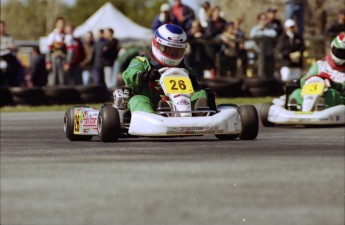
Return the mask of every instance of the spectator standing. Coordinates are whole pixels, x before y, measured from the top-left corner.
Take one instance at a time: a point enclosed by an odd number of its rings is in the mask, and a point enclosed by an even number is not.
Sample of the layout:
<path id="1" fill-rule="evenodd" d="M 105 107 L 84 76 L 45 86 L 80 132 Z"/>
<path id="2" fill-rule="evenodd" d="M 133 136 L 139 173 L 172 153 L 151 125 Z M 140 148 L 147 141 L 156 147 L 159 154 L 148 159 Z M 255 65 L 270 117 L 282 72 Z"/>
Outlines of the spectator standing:
<path id="1" fill-rule="evenodd" d="M 6 33 L 6 25 L 5 21 L 1 20 L 0 23 L 0 30 L 1 58 L 2 64 L 7 66 L 4 66 L 6 67 L 1 69 L 0 81 L 0 85 L 9 86 L 19 86 L 21 82 L 21 73 L 22 69 L 15 54 L 15 51 L 14 40 L 10 35 Z"/>
<path id="2" fill-rule="evenodd" d="M 244 46 L 245 38 L 245 33 L 241 27 L 241 23 L 242 23 L 241 19 L 238 18 L 234 20 L 234 28 L 237 39 L 238 40 L 237 47 L 238 62 L 238 66 L 239 68 L 240 66 L 242 75 L 246 75 L 247 65 L 248 67 L 248 62 L 247 51 Z"/>
<path id="3" fill-rule="evenodd" d="M 345 32 L 345 9 L 344 9 L 340 11 L 339 12 L 337 16 L 337 20 L 326 30 L 326 34 L 330 36 L 333 40 L 339 33 L 344 32 Z"/>
<path id="4" fill-rule="evenodd" d="M 170 11 L 170 7 L 168 3 L 165 3 L 161 5 L 160 10 L 160 14 L 156 16 L 152 24 L 152 30 L 155 31 L 159 27 L 164 24 L 172 24 L 179 25 L 179 23 L 175 17 L 172 17 Z"/>
<path id="5" fill-rule="evenodd" d="M 62 17 L 57 17 L 55 24 L 55 29 L 48 36 L 48 41 L 47 39 L 48 46 L 48 50 L 46 56 L 46 69 L 52 73 L 49 76 L 48 81 L 49 85 L 62 85 L 66 84 L 66 78 L 65 71 L 69 70 L 70 63 L 72 59 L 73 52 L 72 43 L 73 39 L 69 38 L 66 39 L 66 36 L 64 31 L 65 23 L 65 19 Z"/>
<path id="6" fill-rule="evenodd" d="M 210 16 L 212 9 L 210 3 L 211 2 L 205 1 L 201 6 L 198 13 L 199 20 L 202 27 L 205 28 L 208 26 L 208 21 L 210 20 Z"/>
<path id="7" fill-rule="evenodd" d="M 80 65 L 80 63 L 84 60 L 85 56 L 85 51 L 83 47 L 82 41 L 80 39 L 73 36 L 74 29 L 73 25 L 67 25 L 65 28 L 66 40 L 68 43 L 72 43 L 69 48 L 71 48 L 72 53 L 72 57 L 69 63 L 68 69 L 67 67 L 66 69 L 66 73 L 65 84 L 68 85 L 80 85 L 83 83 L 82 80 L 82 73 Z"/>
<path id="8" fill-rule="evenodd" d="M 35 46 L 32 51 L 32 56 L 30 66 L 30 72 L 31 82 L 33 86 L 41 87 L 47 85 L 48 71 L 46 70 L 45 61 L 45 57 L 44 55 L 40 53 L 39 47 Z"/>
<path id="9" fill-rule="evenodd" d="M 219 36 L 223 31 L 226 24 L 226 22 L 221 16 L 221 11 L 219 6 L 217 6 L 212 9 L 212 12 L 211 17 L 208 23 L 207 29 L 205 31 L 204 38 L 207 39 L 214 39 L 219 40 Z M 208 44 L 204 46 L 209 58 L 214 59 L 209 63 L 210 67 L 210 75 L 205 75 L 211 77 L 211 79 L 214 79 L 216 75 L 216 70 L 218 66 L 219 59 L 220 45 L 218 44 L 214 45 L 210 44 Z"/>
<path id="10" fill-rule="evenodd" d="M 194 20 L 192 24 L 192 28 L 187 32 L 187 39 L 189 40 L 190 48 L 189 54 L 187 54 L 185 58 L 188 65 L 189 66 L 195 69 L 195 70 L 198 80 L 203 79 L 203 75 L 205 67 L 207 67 L 207 66 L 211 60 L 208 56 L 205 50 L 204 44 L 199 41 L 203 39 L 204 31 L 204 30 L 201 25 L 201 24 L 198 20 Z"/>
<path id="11" fill-rule="evenodd" d="M 283 28 L 282 24 L 280 20 L 276 18 L 276 14 L 277 10 L 276 8 L 271 7 L 269 8 L 268 8 L 266 13 L 267 19 L 267 27 L 271 28 L 275 30 L 277 34 L 277 38 L 278 37 L 283 33 Z"/>
<path id="12" fill-rule="evenodd" d="M 229 22 L 225 27 L 224 31 L 220 36 L 220 38 L 223 44 L 222 47 L 221 51 L 222 59 L 223 62 L 221 64 L 223 68 L 221 71 L 222 76 L 223 75 L 235 77 L 236 76 L 237 68 L 237 39 L 236 32 L 234 28 L 234 24 L 233 22 Z"/>
<path id="13" fill-rule="evenodd" d="M 7 54 L 10 54 L 14 48 L 14 40 L 10 35 L 6 33 L 6 25 L 5 21 L 1 20 L 0 23 L 0 36 L 1 44 L 0 42 L 1 50 L 1 56 L 3 56 Z"/>
<path id="14" fill-rule="evenodd" d="M 305 48 L 303 39 L 296 31 L 296 25 L 294 20 L 289 19 L 284 22 L 285 32 L 281 37 L 278 42 L 277 48 L 279 53 L 279 55 L 282 61 L 282 67 L 280 71 L 281 75 L 281 81 L 288 82 L 297 79 L 301 79 L 301 74 L 303 63 L 303 52 Z"/>
<path id="15" fill-rule="evenodd" d="M 285 19 L 295 19 L 297 22 L 298 32 L 303 38 L 304 30 L 304 16 L 305 0 L 285 0 Z"/>
<path id="16" fill-rule="evenodd" d="M 265 58 L 264 66 L 264 70 L 266 77 L 273 77 L 275 68 L 274 65 L 275 64 L 274 55 L 275 38 L 277 37 L 277 33 L 274 29 L 267 27 L 267 18 L 265 13 L 260 13 L 257 17 L 257 25 L 252 28 L 250 32 L 250 38 L 257 39 L 254 41 L 259 42 L 261 42 L 260 46 L 261 46 L 259 54 L 264 54 L 264 60 Z"/>
<path id="17" fill-rule="evenodd" d="M 208 26 L 206 30 L 205 37 L 209 39 L 216 37 L 222 33 L 224 29 L 226 24 L 226 20 L 224 20 L 221 16 L 221 11 L 219 6 L 217 6 L 212 9 L 211 17 L 208 23 Z"/>
<path id="18" fill-rule="evenodd" d="M 236 18 L 233 22 L 234 29 L 237 37 L 243 39 L 245 38 L 245 33 L 241 27 L 242 21 L 240 18 Z"/>
<path id="19" fill-rule="evenodd" d="M 83 45 L 85 52 L 85 58 L 80 64 L 82 71 L 82 77 L 83 83 L 84 85 L 88 85 L 90 82 L 92 65 L 94 46 L 94 37 L 92 32 L 90 31 L 86 33 Z"/>
<path id="20" fill-rule="evenodd" d="M 113 29 L 109 28 L 108 28 L 104 30 L 104 36 L 106 40 L 105 44 L 103 45 L 102 52 L 102 62 L 104 70 L 105 83 L 107 87 L 112 87 L 116 84 L 113 83 L 118 79 L 113 77 L 113 67 L 119 51 L 120 50 L 119 41 L 115 38 L 113 37 L 114 33 Z"/>
<path id="21" fill-rule="evenodd" d="M 104 31 L 102 28 L 98 33 L 97 39 L 94 46 L 93 61 L 92 76 L 94 80 L 95 84 L 105 85 L 104 78 L 104 74 L 103 67 L 104 69 L 103 62 L 103 47 L 106 42 L 106 40 L 104 37 Z"/>
<path id="22" fill-rule="evenodd" d="M 190 28 L 191 30 L 192 22 L 195 18 L 194 11 L 186 5 L 182 4 L 181 0 L 174 0 L 174 4 L 171 10 L 172 12 L 173 17 L 175 17 L 181 26 L 185 31 L 188 31 Z"/>

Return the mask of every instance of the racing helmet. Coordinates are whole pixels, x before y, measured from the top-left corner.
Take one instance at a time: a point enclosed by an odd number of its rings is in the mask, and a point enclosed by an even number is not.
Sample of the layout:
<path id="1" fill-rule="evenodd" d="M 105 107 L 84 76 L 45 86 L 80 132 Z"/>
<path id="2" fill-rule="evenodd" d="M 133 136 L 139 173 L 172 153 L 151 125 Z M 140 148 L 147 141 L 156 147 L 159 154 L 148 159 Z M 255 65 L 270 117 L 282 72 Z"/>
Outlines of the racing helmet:
<path id="1" fill-rule="evenodd" d="M 334 39 L 331 44 L 331 56 L 332 60 L 336 65 L 341 66 L 345 66 L 345 33 L 341 33 L 335 38 Z"/>
<path id="2" fill-rule="evenodd" d="M 152 52 L 155 59 L 162 65 L 171 67 L 176 66 L 180 64 L 184 56 L 185 51 L 187 47 L 187 36 L 184 30 L 180 27 L 176 25 L 172 24 L 164 24 L 157 29 L 154 33 L 152 40 Z"/>

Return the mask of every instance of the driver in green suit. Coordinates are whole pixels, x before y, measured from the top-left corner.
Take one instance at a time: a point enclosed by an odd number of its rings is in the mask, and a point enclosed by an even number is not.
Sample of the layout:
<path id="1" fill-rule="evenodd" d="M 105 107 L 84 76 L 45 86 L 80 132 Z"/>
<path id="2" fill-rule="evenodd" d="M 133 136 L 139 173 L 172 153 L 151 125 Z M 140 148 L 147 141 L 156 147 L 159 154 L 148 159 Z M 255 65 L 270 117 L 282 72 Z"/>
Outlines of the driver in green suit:
<path id="1" fill-rule="evenodd" d="M 324 59 L 320 60 L 313 64 L 306 75 L 302 77 L 300 82 L 301 88 L 305 84 L 306 80 L 313 76 L 320 76 L 326 80 L 326 86 L 328 86 L 328 90 L 324 93 L 325 103 L 328 107 L 345 104 L 345 33 L 341 33 L 332 41 L 331 45 L 331 49 Z M 301 89 L 297 89 L 290 95 L 289 102 L 295 104 L 296 102 L 298 106 L 301 107 L 303 100 L 301 93 Z"/>
<path id="2" fill-rule="evenodd" d="M 154 113 L 157 107 L 167 107 L 168 105 L 161 97 L 162 92 L 156 88 L 157 86 L 156 80 L 160 78 L 159 69 L 165 67 L 174 67 L 183 68 L 187 70 L 193 86 L 194 92 L 191 97 L 192 108 L 196 109 L 201 108 L 208 107 L 208 93 L 204 90 L 200 90 L 199 86 L 197 82 L 195 73 L 183 63 L 184 53 L 187 46 L 187 35 L 180 27 L 172 24 L 165 24 L 160 27 L 154 32 L 154 36 L 152 39 L 152 49 L 144 56 L 138 56 L 133 58 L 127 69 L 123 72 L 123 80 L 127 86 L 133 88 L 135 94 L 129 101 L 128 106 L 131 112 L 140 111 L 151 113 Z"/>

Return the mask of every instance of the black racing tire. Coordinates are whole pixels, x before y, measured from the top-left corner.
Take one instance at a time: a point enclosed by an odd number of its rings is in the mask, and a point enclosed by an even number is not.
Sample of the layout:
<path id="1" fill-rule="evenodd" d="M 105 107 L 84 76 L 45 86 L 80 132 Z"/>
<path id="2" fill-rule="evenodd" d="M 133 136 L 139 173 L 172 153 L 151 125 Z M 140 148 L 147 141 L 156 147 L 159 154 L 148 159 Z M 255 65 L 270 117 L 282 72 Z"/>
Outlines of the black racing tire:
<path id="1" fill-rule="evenodd" d="M 8 87 L 1 86 L 0 89 L 0 107 L 7 106 L 13 106 L 14 104 L 12 93 L 10 91 Z"/>
<path id="2" fill-rule="evenodd" d="M 244 94 L 242 88 L 242 80 L 240 79 L 234 78 L 228 77 L 230 78 L 222 78 L 214 80 L 208 80 L 204 85 L 209 88 L 215 92 L 216 92 L 217 96 L 224 97 L 236 97 L 243 96 Z"/>
<path id="3" fill-rule="evenodd" d="M 268 121 L 268 116 L 270 107 L 272 106 L 272 103 L 266 103 L 262 104 L 260 112 L 260 116 L 261 122 L 264 127 L 273 127 L 275 124 L 271 122 Z"/>
<path id="4" fill-rule="evenodd" d="M 258 114 L 256 108 L 252 105 L 240 105 L 237 109 L 241 119 L 242 126 L 242 130 L 239 135 L 240 140 L 253 140 L 257 137 L 259 129 L 259 125 Z"/>
<path id="5" fill-rule="evenodd" d="M 45 96 L 41 88 L 37 87 L 11 87 L 10 90 L 13 100 L 16 105 L 28 105 L 33 106 L 42 105 L 46 103 L 45 98 Z"/>
<path id="6" fill-rule="evenodd" d="M 248 90 L 250 96 L 253 97 L 259 97 L 272 96 L 274 95 L 272 90 L 268 87 L 249 87 Z"/>
<path id="7" fill-rule="evenodd" d="M 283 84 L 278 80 L 274 78 L 249 78 L 251 79 L 246 79 L 245 78 L 243 86 L 247 93 L 248 91 L 249 96 L 255 97 L 272 96 L 276 96 L 280 95 L 284 93 L 283 88 Z"/>
<path id="8" fill-rule="evenodd" d="M 248 78 L 244 80 L 244 85 L 246 88 L 253 87 L 268 87 L 272 88 L 277 82 L 275 78 Z"/>
<path id="9" fill-rule="evenodd" d="M 108 92 L 107 88 L 103 85 L 94 85 L 86 86 L 80 85 L 82 86 L 76 86 L 76 90 L 77 90 L 81 98 L 84 103 L 97 103 L 106 102 L 108 99 Z"/>
<path id="10" fill-rule="evenodd" d="M 75 135 L 74 132 L 75 124 L 74 111 L 74 107 L 71 107 L 67 109 L 64 116 L 64 131 L 66 135 L 67 138 L 71 141 L 90 141 L 92 138 L 92 136 L 88 135 Z"/>
<path id="11" fill-rule="evenodd" d="M 110 105 L 104 105 L 101 109 L 99 113 L 97 123 L 99 136 L 102 142 L 116 142 L 120 136 L 121 132 L 120 125 L 120 118 L 119 113 L 117 109 Z"/>
<path id="12" fill-rule="evenodd" d="M 82 104 L 83 102 L 78 92 L 75 88 L 67 86 L 59 86 L 57 87 L 44 87 L 43 90 L 49 104 Z"/>

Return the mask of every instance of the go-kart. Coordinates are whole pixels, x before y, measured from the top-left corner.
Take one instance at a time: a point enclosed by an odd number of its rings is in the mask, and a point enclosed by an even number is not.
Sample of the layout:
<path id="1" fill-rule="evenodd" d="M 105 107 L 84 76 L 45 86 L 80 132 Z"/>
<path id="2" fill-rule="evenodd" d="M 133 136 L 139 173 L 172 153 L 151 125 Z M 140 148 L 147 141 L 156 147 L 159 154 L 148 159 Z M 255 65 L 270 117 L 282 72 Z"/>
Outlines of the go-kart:
<path id="1" fill-rule="evenodd" d="M 123 137 L 136 137 L 140 136 L 151 137 L 155 137 L 190 136 L 212 134 L 221 140 L 232 140 L 238 138 L 242 140 L 252 140 L 256 138 L 258 133 L 258 115 L 255 107 L 251 105 L 243 105 L 239 106 L 232 104 L 225 104 L 219 105 L 214 109 L 206 108 L 192 109 L 190 97 L 194 90 L 190 79 L 186 70 L 179 68 L 163 68 L 158 71 L 162 74 L 160 78 L 157 82 L 157 87 L 160 87 L 169 106 L 162 107 L 158 107 L 156 113 L 150 113 L 138 111 L 131 113 L 127 107 L 129 99 L 134 95 L 133 91 L 127 87 L 115 90 L 113 94 L 114 98 L 114 104 L 106 104 L 99 110 L 85 106 L 78 106 L 70 107 L 66 112 L 64 118 L 64 131 L 68 139 L 72 141 L 84 141 L 91 140 L 93 136 L 99 136 L 100 140 L 104 142 L 114 142 Z"/>
<path id="2" fill-rule="evenodd" d="M 299 79 L 287 85 L 287 91 L 286 95 L 273 99 L 272 103 L 266 103 L 262 105 L 260 115 L 262 124 L 267 127 L 278 125 L 340 125 L 345 124 L 345 105 L 338 105 L 329 107 L 325 103 L 324 93 L 329 89 L 330 83 L 327 76 L 322 74 L 308 78 L 300 91 L 303 99 L 302 105 L 298 105 L 297 102 L 289 100 L 289 94 L 295 89 L 299 88 Z"/>

